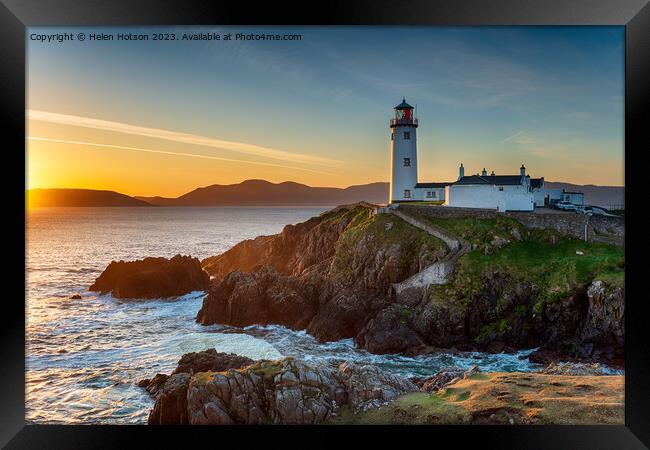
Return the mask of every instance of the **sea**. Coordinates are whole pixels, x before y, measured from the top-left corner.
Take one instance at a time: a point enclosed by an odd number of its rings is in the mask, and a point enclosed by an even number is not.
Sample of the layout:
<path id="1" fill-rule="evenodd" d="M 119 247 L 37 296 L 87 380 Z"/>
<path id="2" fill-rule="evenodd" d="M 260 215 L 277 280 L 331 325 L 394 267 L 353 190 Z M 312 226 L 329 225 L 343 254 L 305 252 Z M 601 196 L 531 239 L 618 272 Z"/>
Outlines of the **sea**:
<path id="1" fill-rule="evenodd" d="M 219 325 L 203 326 L 196 323 L 195 318 L 205 294 L 196 292 L 172 299 L 148 300 L 124 300 L 89 292 L 88 288 L 111 261 L 140 259 L 151 256 L 190 255 L 201 259 L 224 252 L 242 240 L 278 233 L 285 225 L 299 223 L 319 214 L 328 208 L 198 207 L 89 207 L 85 208 L 33 208 L 26 213 L 26 422 L 41 424 L 144 424 L 154 401 L 136 382 L 159 373 L 170 373 L 184 353 L 212 348 L 257 359 L 275 359 L 290 355 L 315 364 L 336 364 L 346 361 L 376 365 L 387 371 L 404 376 L 427 376 L 449 366 L 469 367 L 476 365 L 484 371 L 529 371 L 541 369 L 525 357 L 535 349 L 524 350 L 514 354 L 442 353 L 427 356 L 375 355 L 355 348 L 351 339 L 321 344 L 303 331 L 293 331 L 280 326 L 251 326 L 243 329 Z"/>

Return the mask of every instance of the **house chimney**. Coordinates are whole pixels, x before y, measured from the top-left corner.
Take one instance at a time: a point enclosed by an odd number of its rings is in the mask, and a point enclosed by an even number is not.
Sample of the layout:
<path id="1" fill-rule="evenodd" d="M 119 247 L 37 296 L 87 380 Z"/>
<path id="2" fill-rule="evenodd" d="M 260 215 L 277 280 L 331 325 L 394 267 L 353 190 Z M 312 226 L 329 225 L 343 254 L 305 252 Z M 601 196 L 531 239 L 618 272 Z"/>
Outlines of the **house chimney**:
<path id="1" fill-rule="evenodd" d="M 459 168 L 459 173 L 458 180 L 459 180 L 464 177 L 464 167 L 462 163 L 461 164 Z"/>
<path id="2" fill-rule="evenodd" d="M 482 176 L 487 176 L 487 172 L 485 168 L 483 168 L 481 175 Z"/>
<path id="3" fill-rule="evenodd" d="M 495 176 L 495 174 L 494 170 L 492 170 L 490 176 Z"/>

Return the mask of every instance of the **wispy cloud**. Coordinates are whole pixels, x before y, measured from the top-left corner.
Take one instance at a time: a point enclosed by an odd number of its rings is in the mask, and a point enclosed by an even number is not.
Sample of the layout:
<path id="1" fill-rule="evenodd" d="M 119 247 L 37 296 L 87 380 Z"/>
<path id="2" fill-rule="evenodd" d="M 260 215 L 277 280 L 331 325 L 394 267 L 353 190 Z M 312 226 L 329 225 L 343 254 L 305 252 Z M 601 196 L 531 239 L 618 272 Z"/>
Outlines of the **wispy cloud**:
<path id="1" fill-rule="evenodd" d="M 500 143 L 505 143 L 510 142 L 525 145 L 532 144 L 536 141 L 534 139 L 526 134 L 522 131 L 519 131 L 514 134 L 503 139 Z"/>
<path id="2" fill-rule="evenodd" d="M 295 153 L 241 142 L 223 140 L 202 136 L 167 130 L 138 126 L 124 123 L 63 114 L 42 111 L 28 110 L 28 118 L 32 120 L 88 128 L 148 137 L 182 143 L 209 147 L 283 161 L 287 162 L 313 164 L 325 166 L 335 166 L 339 161 L 306 154 Z"/>
<path id="3" fill-rule="evenodd" d="M 205 159 L 256 165 L 272 167 L 285 168 L 295 170 L 331 175 L 335 174 L 327 172 L 300 167 L 277 164 L 246 160 L 226 158 L 209 155 L 205 155 L 188 153 L 144 148 L 90 142 L 58 139 L 45 137 L 32 136 L 28 136 L 27 139 L 35 141 L 61 143 L 77 145 L 81 145 L 105 148 L 117 149 L 159 154 Z"/>

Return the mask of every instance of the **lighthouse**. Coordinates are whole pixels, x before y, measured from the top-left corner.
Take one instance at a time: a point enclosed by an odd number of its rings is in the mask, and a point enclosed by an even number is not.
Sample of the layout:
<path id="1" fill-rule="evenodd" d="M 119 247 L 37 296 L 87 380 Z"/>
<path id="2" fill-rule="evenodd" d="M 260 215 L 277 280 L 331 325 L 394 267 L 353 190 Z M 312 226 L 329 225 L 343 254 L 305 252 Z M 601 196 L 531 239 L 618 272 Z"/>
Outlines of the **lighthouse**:
<path id="1" fill-rule="evenodd" d="M 418 126 L 418 121 L 414 114 L 414 108 L 404 100 L 394 108 L 394 116 L 390 119 L 391 137 L 391 166 L 389 203 L 414 201 L 414 188 L 418 182 L 417 165 L 417 147 L 416 130 Z"/>

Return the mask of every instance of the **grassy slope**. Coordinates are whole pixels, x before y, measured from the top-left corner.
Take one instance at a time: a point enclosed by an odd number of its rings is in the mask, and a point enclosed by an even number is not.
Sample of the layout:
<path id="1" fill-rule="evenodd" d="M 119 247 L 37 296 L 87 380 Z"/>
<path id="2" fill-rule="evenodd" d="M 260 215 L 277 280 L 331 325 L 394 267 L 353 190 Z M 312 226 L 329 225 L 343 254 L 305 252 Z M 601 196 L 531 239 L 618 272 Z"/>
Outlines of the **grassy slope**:
<path id="1" fill-rule="evenodd" d="M 477 249 L 460 258 L 448 285 L 431 286 L 431 300 L 443 304 L 452 302 L 461 307 L 485 289 L 483 275 L 488 272 L 497 272 L 508 275 L 514 283 L 520 282 L 532 284 L 539 292 L 538 299 L 531 312 L 526 306 L 519 306 L 485 327 L 475 341 L 479 342 L 496 332 L 501 334 L 509 332 L 510 322 L 520 317 L 528 317 L 543 310 L 544 305 L 585 290 L 586 286 L 596 278 L 614 286 L 624 286 L 624 250 L 618 247 L 605 244 L 586 242 L 571 237 L 563 236 L 552 230 L 529 230 L 512 218 L 500 217 L 493 219 L 459 218 L 440 219 L 421 215 L 419 217 L 475 245 Z M 496 236 L 510 242 L 498 248 L 492 244 Z M 516 229 L 522 240 L 515 240 L 512 232 Z"/>
<path id="2" fill-rule="evenodd" d="M 334 270 L 339 273 L 344 273 L 351 265 L 352 260 L 359 252 L 358 244 L 363 239 L 364 253 L 375 255 L 379 252 L 394 246 L 399 246 L 401 257 L 400 266 L 410 266 L 422 251 L 433 253 L 447 248 L 442 241 L 415 227 L 408 224 L 396 216 L 387 214 L 370 215 L 367 207 L 358 206 L 343 213 L 328 212 L 325 216 L 325 220 L 339 221 L 346 217 L 353 218 L 350 223 L 338 241 L 333 263 Z"/>
<path id="3" fill-rule="evenodd" d="M 624 376 L 563 376 L 534 373 L 480 373 L 468 379 L 461 380 L 436 393 L 415 392 L 400 397 L 389 405 L 356 414 L 344 409 L 332 422 L 339 424 L 463 424 L 478 423 L 503 424 L 624 424 Z"/>
<path id="4" fill-rule="evenodd" d="M 423 218 L 476 245 L 477 249 L 460 258 L 452 284 L 480 289 L 480 277 L 486 270 L 497 270 L 510 274 L 514 280 L 531 282 L 543 290 L 542 299 L 552 301 L 563 296 L 569 295 L 595 279 L 599 279 L 615 285 L 622 285 L 624 277 L 624 249 L 605 244 L 586 242 L 559 234 L 551 230 L 528 230 L 515 220 L 507 217 L 499 217 L 495 219 L 437 219 L 421 216 Z M 499 248 L 490 245 L 496 235 L 511 242 Z M 517 242 L 511 233 L 516 228 L 523 239 Z"/>

